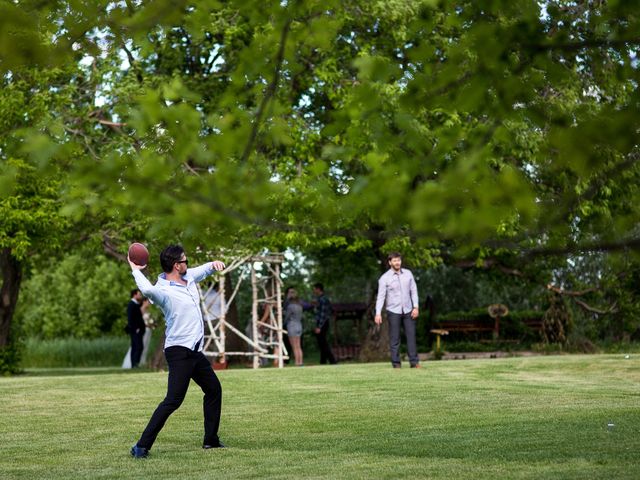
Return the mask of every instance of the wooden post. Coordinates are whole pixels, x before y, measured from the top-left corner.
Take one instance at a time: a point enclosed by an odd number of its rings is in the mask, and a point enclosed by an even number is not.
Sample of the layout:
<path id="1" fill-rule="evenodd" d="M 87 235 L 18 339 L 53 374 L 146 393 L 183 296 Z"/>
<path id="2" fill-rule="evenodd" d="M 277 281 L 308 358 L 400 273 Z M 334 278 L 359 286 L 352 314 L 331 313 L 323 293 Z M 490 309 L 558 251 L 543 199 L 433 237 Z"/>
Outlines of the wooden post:
<path id="1" fill-rule="evenodd" d="M 276 297 L 277 339 L 278 343 L 278 368 L 284 368 L 283 355 L 283 325 L 281 296 L 282 296 L 280 281 L 280 264 L 275 264 L 275 276 L 274 281 L 275 285 Z"/>
<path id="2" fill-rule="evenodd" d="M 258 345 L 258 292 L 256 274 L 253 262 L 251 264 L 251 274 L 252 296 L 253 301 L 252 308 L 252 323 L 254 347 L 253 368 L 255 369 L 259 368 L 260 364 L 259 352 L 255 345 Z"/>
<path id="3" fill-rule="evenodd" d="M 220 343 L 222 347 L 222 351 L 220 352 L 219 359 L 219 363 L 226 363 L 226 334 L 225 329 L 226 311 L 225 288 L 225 275 L 221 275 L 219 281 L 219 286 L 218 293 L 220 297 L 220 302 L 221 308 L 219 321 L 220 329 Z"/>
<path id="4" fill-rule="evenodd" d="M 493 304 L 488 306 L 487 310 L 490 316 L 490 317 L 494 318 L 493 339 L 496 340 L 499 338 L 500 326 L 500 318 L 508 315 L 509 311 L 508 306 L 501 304 Z"/>

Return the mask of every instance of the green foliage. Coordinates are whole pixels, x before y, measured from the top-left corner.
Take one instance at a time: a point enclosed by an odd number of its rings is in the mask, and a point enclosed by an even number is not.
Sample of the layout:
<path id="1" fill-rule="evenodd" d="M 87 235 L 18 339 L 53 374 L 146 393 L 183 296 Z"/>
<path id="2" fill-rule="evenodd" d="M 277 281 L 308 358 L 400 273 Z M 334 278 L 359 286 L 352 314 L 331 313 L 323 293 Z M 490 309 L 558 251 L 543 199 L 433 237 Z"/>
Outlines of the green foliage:
<path id="1" fill-rule="evenodd" d="M 32 154 L 42 161 L 59 154 L 59 146 L 71 140 L 84 151 L 73 165 L 74 189 L 68 208 L 72 211 L 107 209 L 114 214 L 128 204 L 151 219 L 153 232 L 181 232 L 189 242 L 201 236 L 231 245 L 237 231 L 295 232 L 315 238 L 336 235 L 352 240 L 407 237 L 429 250 L 444 241 L 461 251 L 506 240 L 519 248 L 531 247 L 530 237 L 550 247 L 588 240 L 587 233 L 599 240 L 631 236 L 635 207 L 623 213 L 618 206 L 636 204 L 636 189 L 614 188 L 614 184 L 637 184 L 632 119 L 638 72 L 626 49 L 636 41 L 637 14 L 619 3 L 566 7 L 557 2 L 535 2 L 477 1 L 458 4 L 396 0 L 390 8 L 387 2 L 227 2 L 223 5 L 196 0 L 187 8 L 165 2 L 156 4 L 64 5 L 33 7 L 40 20 L 59 33 L 52 45 L 41 45 L 62 54 L 73 37 L 75 57 L 94 61 L 74 88 L 95 104 L 76 104 L 87 119 L 69 130 L 68 119 L 45 132 Z M 580 228 L 572 238 L 564 235 L 580 217 Z M 52 56 L 63 65 L 72 67 L 71 57 Z M 66 127 L 67 139 L 55 133 Z"/>
<path id="2" fill-rule="evenodd" d="M 433 299 L 437 318 L 450 312 L 470 311 L 479 309 L 486 314 L 486 307 L 496 303 L 505 304 L 511 311 L 546 310 L 546 294 L 543 286 L 548 274 L 545 266 L 540 264 L 530 267 L 544 278 L 539 281 L 535 278 L 526 277 L 522 278 L 503 274 L 497 271 L 474 268 L 461 268 L 448 265 L 444 265 L 431 269 L 414 271 L 420 291 L 420 298 L 424 300 L 429 296 Z"/>
<path id="3" fill-rule="evenodd" d="M 45 339 L 52 339 L 60 337 L 95 338 L 106 333 L 121 334 L 126 321 L 126 305 L 129 299 L 129 291 L 136 286 L 131 277 L 130 268 L 122 262 L 116 262 L 100 255 L 90 256 L 79 253 L 68 255 L 51 262 L 48 268 L 34 271 L 31 276 L 25 283 L 19 302 L 16 320 L 21 323 L 27 336 Z"/>
<path id="4" fill-rule="evenodd" d="M 9 248 L 15 258 L 22 261 L 37 248 L 45 245 L 52 250 L 60 247 L 62 239 L 60 233 L 68 227 L 68 220 L 59 214 L 60 203 L 59 198 L 60 183 L 47 177 L 43 177 L 32 167 L 21 160 L 10 159 L 6 165 L 13 169 L 15 185 L 11 196 L 0 198 L 0 248 Z"/>
<path id="5" fill-rule="evenodd" d="M 232 0 L 227 2 L 97 2 L 24 2 L 2 5 L 0 47 L 3 88 L 0 97 L 0 186 L 8 223 L 34 227 L 28 232 L 0 228 L 0 241 L 11 244 L 22 259 L 35 247 L 41 225 L 50 226 L 46 247 L 60 244 L 68 221 L 78 222 L 74 227 L 113 239 L 114 250 L 121 253 L 132 238 L 161 243 L 176 239 L 201 252 L 299 248 L 312 256 L 323 249 L 342 258 L 355 252 L 371 262 L 390 250 L 401 250 L 413 268 L 424 268 L 470 260 L 524 272 L 514 287 L 476 279 L 439 286 L 423 275 L 441 311 L 463 310 L 498 301 L 514 309 L 536 308 L 544 285 L 566 277 L 565 287 L 585 285 L 584 278 L 571 279 L 561 258 L 534 263 L 534 254 L 557 253 L 566 257 L 595 253 L 607 266 L 594 301 L 617 308 L 596 317 L 620 338 L 638 334 L 634 282 L 638 259 L 619 262 L 603 253 L 637 245 L 640 184 L 636 128 L 639 71 L 634 53 L 640 28 L 636 2 L 596 2 L 467 0 L 455 3 L 426 0 L 265 2 Z M 9 208 L 28 183 L 18 179 L 20 169 L 38 180 L 17 213 Z M 332 281 L 349 298 L 366 295 L 318 269 L 318 278 Z M 7 46 L 20 37 L 19 49 Z M 364 286 L 368 274 L 355 282 Z"/>
<path id="6" fill-rule="evenodd" d="M 22 348 L 18 346 L 15 342 L 11 342 L 10 344 L 0 349 L 0 374 L 5 375 L 9 375 L 18 373 L 21 371 L 19 366 L 23 353 Z"/>

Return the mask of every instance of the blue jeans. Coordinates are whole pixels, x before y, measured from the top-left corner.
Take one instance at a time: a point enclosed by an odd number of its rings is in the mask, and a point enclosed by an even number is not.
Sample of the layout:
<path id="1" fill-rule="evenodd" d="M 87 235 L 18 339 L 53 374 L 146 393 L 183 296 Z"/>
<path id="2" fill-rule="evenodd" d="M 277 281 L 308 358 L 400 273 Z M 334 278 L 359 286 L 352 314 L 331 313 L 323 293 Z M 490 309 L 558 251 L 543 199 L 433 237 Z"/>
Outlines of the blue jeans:
<path id="1" fill-rule="evenodd" d="M 401 323 L 403 325 L 407 344 L 407 348 L 409 359 L 411 366 L 416 366 L 419 362 L 417 353 L 416 338 L 416 320 L 412 319 L 410 313 L 399 314 L 387 311 L 387 318 L 389 325 L 389 333 L 390 345 L 391 361 L 394 366 L 401 366 L 400 353 L 400 337 Z"/>

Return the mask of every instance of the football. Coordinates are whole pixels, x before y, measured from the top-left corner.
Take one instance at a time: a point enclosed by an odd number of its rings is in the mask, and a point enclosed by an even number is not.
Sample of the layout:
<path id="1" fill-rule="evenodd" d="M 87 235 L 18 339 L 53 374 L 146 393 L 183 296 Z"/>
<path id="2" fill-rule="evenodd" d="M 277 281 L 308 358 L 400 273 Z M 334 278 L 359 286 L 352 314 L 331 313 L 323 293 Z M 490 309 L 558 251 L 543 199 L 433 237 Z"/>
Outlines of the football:
<path id="1" fill-rule="evenodd" d="M 147 266 L 149 259 L 149 253 L 145 245 L 136 242 L 131 244 L 128 250 L 129 259 L 137 265 L 142 266 Z"/>

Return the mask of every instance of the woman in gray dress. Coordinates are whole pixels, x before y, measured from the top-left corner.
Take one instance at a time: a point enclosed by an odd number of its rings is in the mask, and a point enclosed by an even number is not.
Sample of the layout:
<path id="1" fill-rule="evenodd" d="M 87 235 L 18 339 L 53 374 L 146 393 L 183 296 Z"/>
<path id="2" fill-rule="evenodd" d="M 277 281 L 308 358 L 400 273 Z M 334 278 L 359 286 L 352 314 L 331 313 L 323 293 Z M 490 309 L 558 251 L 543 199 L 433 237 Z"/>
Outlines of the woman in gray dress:
<path id="1" fill-rule="evenodd" d="M 289 294 L 288 304 L 285 311 L 285 321 L 288 334 L 289 340 L 293 349 L 294 357 L 296 366 L 303 366 L 303 354 L 301 346 L 301 336 L 303 332 L 302 319 L 303 309 L 300 300 L 296 291 L 292 289 Z"/>

